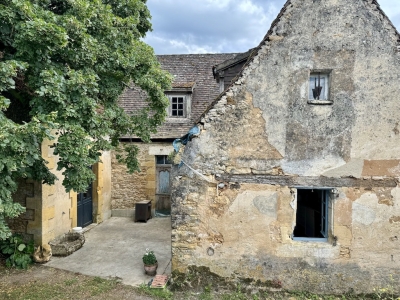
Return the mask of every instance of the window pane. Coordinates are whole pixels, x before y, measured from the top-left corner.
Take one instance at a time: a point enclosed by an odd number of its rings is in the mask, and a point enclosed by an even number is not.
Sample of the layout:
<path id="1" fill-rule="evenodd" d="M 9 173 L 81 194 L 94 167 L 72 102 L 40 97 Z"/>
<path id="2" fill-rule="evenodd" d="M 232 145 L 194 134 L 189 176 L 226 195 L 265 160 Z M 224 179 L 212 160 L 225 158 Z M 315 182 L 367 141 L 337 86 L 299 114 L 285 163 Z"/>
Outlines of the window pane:
<path id="1" fill-rule="evenodd" d="M 328 92 L 327 94 L 328 84 L 328 75 L 326 74 L 320 74 L 320 76 L 317 75 L 319 74 L 311 74 L 309 80 L 309 99 L 312 100 L 327 100 Z"/>
<path id="2" fill-rule="evenodd" d="M 157 155 L 156 158 L 156 164 L 164 164 L 165 158 L 165 156 L 161 155 Z"/>
<path id="3" fill-rule="evenodd" d="M 171 101 L 170 109 L 169 109 L 171 118 L 172 117 L 185 117 L 185 97 L 181 97 L 173 96 L 175 97 L 170 97 Z"/>

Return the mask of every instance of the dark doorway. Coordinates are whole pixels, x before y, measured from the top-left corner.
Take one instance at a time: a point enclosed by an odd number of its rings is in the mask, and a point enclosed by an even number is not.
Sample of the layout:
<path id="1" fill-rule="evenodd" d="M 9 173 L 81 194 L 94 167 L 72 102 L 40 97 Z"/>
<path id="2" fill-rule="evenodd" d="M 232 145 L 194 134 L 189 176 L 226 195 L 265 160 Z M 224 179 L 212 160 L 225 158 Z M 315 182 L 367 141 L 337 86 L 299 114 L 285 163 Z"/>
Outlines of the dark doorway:
<path id="1" fill-rule="evenodd" d="M 87 191 L 78 194 L 77 199 L 77 214 L 78 212 L 77 221 L 77 226 L 82 228 L 87 226 L 93 223 L 93 205 L 92 188 L 92 184 L 90 184 L 90 185 L 87 190 Z"/>

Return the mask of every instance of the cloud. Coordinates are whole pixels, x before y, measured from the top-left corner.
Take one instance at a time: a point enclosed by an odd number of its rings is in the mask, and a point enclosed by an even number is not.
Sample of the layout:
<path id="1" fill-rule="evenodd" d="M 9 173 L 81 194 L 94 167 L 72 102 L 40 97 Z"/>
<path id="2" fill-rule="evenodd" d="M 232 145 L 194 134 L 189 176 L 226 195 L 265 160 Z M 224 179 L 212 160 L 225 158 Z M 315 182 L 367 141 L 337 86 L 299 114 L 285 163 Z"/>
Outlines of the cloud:
<path id="1" fill-rule="evenodd" d="M 287 0 L 198 0 L 194 1 L 182 0 L 148 0 L 147 4 L 152 15 L 153 31 L 148 34 L 144 41 L 155 49 L 156 54 L 212 53 L 229 52 L 243 52 L 258 45 L 268 30 L 271 24 Z M 381 8 L 385 11 L 396 27 L 400 29 L 400 1 L 388 0 L 379 0 Z"/>
<path id="2" fill-rule="evenodd" d="M 148 5 L 152 15 L 153 32 L 149 33 L 145 41 L 154 47 L 157 54 L 174 53 L 188 53 L 189 49 L 197 49 L 213 53 L 218 52 L 242 52 L 258 45 L 279 10 L 276 4 L 285 0 L 262 1 L 242 0 L 199 0 L 195 2 L 184 0 L 149 0 Z"/>

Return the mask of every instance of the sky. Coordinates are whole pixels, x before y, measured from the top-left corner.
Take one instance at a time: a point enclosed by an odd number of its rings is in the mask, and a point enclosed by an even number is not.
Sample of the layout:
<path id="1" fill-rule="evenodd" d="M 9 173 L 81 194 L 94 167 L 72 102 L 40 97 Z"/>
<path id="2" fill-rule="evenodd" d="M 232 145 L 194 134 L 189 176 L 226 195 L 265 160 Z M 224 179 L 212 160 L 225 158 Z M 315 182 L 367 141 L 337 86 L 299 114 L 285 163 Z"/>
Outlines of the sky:
<path id="1" fill-rule="evenodd" d="M 152 16 L 153 31 L 147 34 L 145 42 L 153 47 L 156 54 L 216 53 L 235 53 L 244 52 L 258 45 L 268 30 L 271 24 L 287 0 L 147 0 L 148 7 Z M 400 0 L 378 0 L 382 9 L 388 16 L 400 32 Z"/>

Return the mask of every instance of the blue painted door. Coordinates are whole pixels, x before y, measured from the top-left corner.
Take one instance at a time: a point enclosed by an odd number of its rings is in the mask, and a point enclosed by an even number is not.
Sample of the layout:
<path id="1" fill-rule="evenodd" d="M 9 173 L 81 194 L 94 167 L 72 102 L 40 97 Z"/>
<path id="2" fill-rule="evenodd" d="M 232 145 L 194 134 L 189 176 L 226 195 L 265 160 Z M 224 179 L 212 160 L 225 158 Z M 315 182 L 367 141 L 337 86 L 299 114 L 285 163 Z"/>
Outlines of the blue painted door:
<path id="1" fill-rule="evenodd" d="M 79 193 L 78 195 L 77 204 L 77 210 L 78 214 L 77 219 L 77 225 L 80 227 L 85 227 L 89 225 L 93 222 L 93 210 L 92 189 L 92 185 L 91 183 L 87 190 L 83 193 Z"/>

